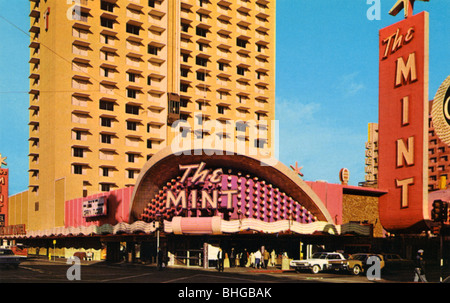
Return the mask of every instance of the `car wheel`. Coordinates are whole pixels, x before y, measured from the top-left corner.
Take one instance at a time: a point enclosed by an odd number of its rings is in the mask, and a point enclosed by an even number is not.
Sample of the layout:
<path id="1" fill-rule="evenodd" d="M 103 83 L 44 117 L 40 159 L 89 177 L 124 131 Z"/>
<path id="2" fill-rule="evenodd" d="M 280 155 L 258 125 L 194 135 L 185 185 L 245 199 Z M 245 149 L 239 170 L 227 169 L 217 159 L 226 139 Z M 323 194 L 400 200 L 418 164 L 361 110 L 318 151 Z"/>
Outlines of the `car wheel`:
<path id="1" fill-rule="evenodd" d="M 316 274 L 320 272 L 320 266 L 318 265 L 314 265 L 311 270 L 312 272 L 312 273 Z"/>
<path id="2" fill-rule="evenodd" d="M 361 269 L 359 265 L 355 265 L 352 270 L 352 273 L 355 275 L 359 275 L 361 273 Z"/>

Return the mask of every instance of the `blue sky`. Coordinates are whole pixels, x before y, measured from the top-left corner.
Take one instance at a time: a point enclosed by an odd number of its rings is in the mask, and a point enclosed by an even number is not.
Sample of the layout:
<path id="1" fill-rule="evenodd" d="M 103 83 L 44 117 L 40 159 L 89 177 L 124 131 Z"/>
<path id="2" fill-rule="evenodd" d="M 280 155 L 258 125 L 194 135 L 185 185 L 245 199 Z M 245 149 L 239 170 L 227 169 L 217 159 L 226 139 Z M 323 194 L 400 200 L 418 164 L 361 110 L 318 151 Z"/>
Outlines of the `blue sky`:
<path id="1" fill-rule="evenodd" d="M 350 169 L 350 184 L 355 185 L 364 179 L 364 145 L 367 138 L 367 124 L 378 120 L 378 30 L 401 20 L 403 13 L 394 18 L 387 13 L 397 0 L 381 0 L 380 20 L 368 20 L 366 13 L 372 6 L 372 1 L 362 0 L 277 0 L 277 25 L 276 117 L 279 121 L 279 159 L 288 166 L 298 161 L 306 180 L 324 180 L 337 184 L 339 170 L 344 167 Z M 10 195 L 28 189 L 28 114 L 29 38 L 26 34 L 29 28 L 29 0 L 0 0 L 0 86 L 0 153 L 6 157 L 10 174 Z M 450 8 L 450 0 L 432 0 L 428 3 L 416 1 L 415 12 L 426 10 L 430 13 L 430 98 L 432 98 L 440 85 L 450 73 L 450 23 L 448 19 Z M 2 19 L 8 19 L 14 26 Z"/>

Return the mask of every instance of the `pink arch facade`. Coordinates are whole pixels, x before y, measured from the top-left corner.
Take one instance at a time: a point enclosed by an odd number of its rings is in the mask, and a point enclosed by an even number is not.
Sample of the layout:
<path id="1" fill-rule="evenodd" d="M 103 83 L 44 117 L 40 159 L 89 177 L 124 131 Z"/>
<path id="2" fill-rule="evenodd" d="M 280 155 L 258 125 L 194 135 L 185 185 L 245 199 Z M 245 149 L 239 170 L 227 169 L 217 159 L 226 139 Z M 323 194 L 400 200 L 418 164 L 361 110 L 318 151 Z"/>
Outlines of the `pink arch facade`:
<path id="1" fill-rule="evenodd" d="M 219 219 L 223 222 L 235 222 L 239 220 L 249 220 L 255 224 L 269 223 L 273 225 L 278 222 L 293 222 L 304 225 L 320 222 L 333 225 L 334 221 L 321 199 L 297 174 L 280 162 L 273 165 L 266 165 L 262 159 L 245 155 L 214 152 L 208 151 L 208 153 L 191 150 L 185 151 L 176 156 L 169 147 L 152 156 L 142 169 L 135 186 L 130 207 L 130 223 L 137 221 L 151 222 L 162 219 L 171 223 L 174 232 L 187 226 L 195 233 L 216 233 Z"/>

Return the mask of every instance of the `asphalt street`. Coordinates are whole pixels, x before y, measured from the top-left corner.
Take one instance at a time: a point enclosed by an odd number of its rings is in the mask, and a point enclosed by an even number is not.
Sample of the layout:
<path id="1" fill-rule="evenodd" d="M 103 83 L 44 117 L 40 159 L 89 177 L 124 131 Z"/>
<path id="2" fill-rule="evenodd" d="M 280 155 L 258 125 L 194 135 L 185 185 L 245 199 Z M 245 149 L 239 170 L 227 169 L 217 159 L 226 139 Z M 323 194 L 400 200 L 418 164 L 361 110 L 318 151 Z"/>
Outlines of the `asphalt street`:
<path id="1" fill-rule="evenodd" d="M 325 272 L 314 274 L 308 271 L 303 272 L 283 271 L 278 268 L 259 269 L 249 268 L 226 268 L 224 272 L 219 272 L 213 268 L 208 269 L 179 267 L 171 267 L 159 270 L 153 265 L 122 263 L 110 263 L 94 261 L 83 261 L 76 270 L 72 263 L 67 263 L 66 259 L 51 260 L 30 258 L 26 261 L 22 262 L 18 269 L 0 268 L 0 283 L 63 283 L 72 282 L 95 283 L 218 283 L 341 283 L 402 283 L 413 282 L 413 269 L 407 268 L 382 272 L 379 280 L 369 280 L 364 274 L 354 276 L 347 273 Z M 440 282 L 440 268 L 430 267 L 427 271 L 427 278 L 429 282 Z M 444 280 L 450 273 L 447 267 L 442 274 Z"/>

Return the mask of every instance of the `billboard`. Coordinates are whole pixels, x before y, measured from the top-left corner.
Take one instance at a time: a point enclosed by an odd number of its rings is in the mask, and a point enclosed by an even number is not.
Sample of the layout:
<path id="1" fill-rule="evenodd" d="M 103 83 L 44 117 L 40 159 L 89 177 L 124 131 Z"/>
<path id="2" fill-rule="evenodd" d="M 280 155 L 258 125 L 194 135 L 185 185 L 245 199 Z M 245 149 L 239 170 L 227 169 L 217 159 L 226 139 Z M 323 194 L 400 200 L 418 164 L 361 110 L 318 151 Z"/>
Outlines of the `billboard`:
<path id="1" fill-rule="evenodd" d="M 379 208 L 381 223 L 387 231 L 410 230 L 423 227 L 424 220 L 429 219 L 428 198 L 428 102 L 428 51 L 429 17 L 427 12 L 422 12 L 380 30 L 379 35 L 379 149 L 378 181 L 379 188 L 387 190 L 389 194 L 380 197 Z"/>

